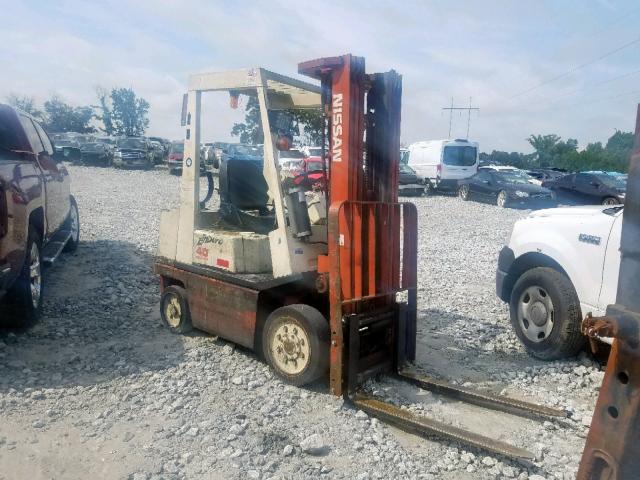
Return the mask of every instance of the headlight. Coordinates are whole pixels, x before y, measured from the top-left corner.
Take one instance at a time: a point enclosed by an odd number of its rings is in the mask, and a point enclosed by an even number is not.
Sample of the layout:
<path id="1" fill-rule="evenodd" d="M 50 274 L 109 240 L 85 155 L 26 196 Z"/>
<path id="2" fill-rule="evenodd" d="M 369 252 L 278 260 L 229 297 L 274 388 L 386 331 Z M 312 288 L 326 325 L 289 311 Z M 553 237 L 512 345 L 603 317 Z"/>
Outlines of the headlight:
<path id="1" fill-rule="evenodd" d="M 526 198 L 530 196 L 529 193 L 522 191 L 516 191 L 515 194 L 517 197 L 522 198 Z"/>

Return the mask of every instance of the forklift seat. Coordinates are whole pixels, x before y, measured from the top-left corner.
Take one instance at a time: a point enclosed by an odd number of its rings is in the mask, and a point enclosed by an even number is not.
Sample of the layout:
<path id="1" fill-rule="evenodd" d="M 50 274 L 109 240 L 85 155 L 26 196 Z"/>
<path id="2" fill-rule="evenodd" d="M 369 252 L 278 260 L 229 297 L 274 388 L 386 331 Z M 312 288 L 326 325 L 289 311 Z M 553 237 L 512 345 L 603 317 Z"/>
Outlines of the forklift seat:
<path id="1" fill-rule="evenodd" d="M 263 167 L 262 162 L 242 159 L 232 159 L 224 160 L 220 166 L 219 179 L 219 184 L 221 203 L 225 203 L 230 204 L 241 210 L 254 210 L 265 211 L 269 200 L 268 191 L 268 186 L 263 174 Z"/>

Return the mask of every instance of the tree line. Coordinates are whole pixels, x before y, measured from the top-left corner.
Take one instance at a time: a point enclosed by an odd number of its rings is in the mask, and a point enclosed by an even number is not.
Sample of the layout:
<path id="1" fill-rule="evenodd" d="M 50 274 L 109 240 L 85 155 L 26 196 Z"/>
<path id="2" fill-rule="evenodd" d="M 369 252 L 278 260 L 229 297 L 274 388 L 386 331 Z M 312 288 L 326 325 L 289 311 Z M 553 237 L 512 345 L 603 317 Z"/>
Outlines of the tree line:
<path id="1" fill-rule="evenodd" d="M 150 105 L 144 98 L 137 96 L 132 88 L 113 88 L 109 90 L 99 87 L 96 91 L 98 105 L 76 106 L 70 105 L 57 95 L 54 95 L 43 103 L 40 108 L 33 97 L 10 94 L 5 98 L 8 103 L 28 113 L 38 120 L 48 132 L 53 133 L 75 132 L 80 133 L 96 133 L 100 132 L 110 136 L 142 136 L 149 126 L 148 114 Z"/>
<path id="2" fill-rule="evenodd" d="M 513 166 L 524 169 L 541 168 L 561 168 L 570 171 L 588 171 L 595 170 L 627 172 L 629 165 L 629 157 L 633 147 L 634 133 L 616 130 L 603 147 L 601 142 L 590 143 L 583 149 L 579 151 L 577 140 L 569 138 L 565 141 L 559 136 L 554 134 L 540 135 L 532 135 L 526 140 L 534 148 L 534 153 L 526 154 L 515 152 L 494 151 L 480 154 L 480 161 Z"/>

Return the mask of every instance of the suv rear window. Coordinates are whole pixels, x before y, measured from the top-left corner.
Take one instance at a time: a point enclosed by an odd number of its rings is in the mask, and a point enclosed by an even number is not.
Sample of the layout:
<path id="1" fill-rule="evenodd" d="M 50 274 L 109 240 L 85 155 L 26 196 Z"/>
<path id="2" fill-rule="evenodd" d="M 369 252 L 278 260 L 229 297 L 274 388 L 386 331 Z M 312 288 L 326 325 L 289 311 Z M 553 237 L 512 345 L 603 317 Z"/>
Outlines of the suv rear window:
<path id="1" fill-rule="evenodd" d="M 476 147 L 468 146 L 447 146 L 444 148 L 443 161 L 444 165 L 457 166 L 471 166 L 475 165 L 477 158 L 477 151 Z"/>

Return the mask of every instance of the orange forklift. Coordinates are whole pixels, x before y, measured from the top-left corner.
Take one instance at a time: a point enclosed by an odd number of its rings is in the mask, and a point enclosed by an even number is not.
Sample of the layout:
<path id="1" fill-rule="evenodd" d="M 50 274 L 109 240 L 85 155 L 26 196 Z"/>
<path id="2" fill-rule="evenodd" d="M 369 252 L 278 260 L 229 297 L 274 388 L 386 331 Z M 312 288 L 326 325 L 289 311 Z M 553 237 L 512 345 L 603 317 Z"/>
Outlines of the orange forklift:
<path id="1" fill-rule="evenodd" d="M 159 250 L 154 269 L 161 279 L 161 317 L 172 331 L 185 332 L 195 327 L 259 352 L 282 380 L 295 385 L 306 384 L 328 375 L 330 393 L 343 396 L 364 412 L 411 432 L 439 436 L 512 457 L 533 459 L 529 451 L 408 412 L 362 391 L 363 382 L 378 374 L 394 375 L 428 390 L 485 407 L 533 417 L 563 417 L 563 411 L 470 390 L 422 375 L 410 366 L 416 354 L 417 270 L 417 213 L 413 203 L 398 203 L 398 189 L 402 80 L 397 72 L 366 73 L 364 58 L 346 55 L 299 63 L 298 71 L 319 83 L 307 83 L 260 68 L 191 75 L 183 109 L 185 144 L 179 208 L 162 213 Z M 202 94 L 209 91 L 228 92 L 232 109 L 240 96 L 257 97 L 264 140 L 262 151 L 222 158 L 218 178 L 219 208 L 206 207 L 215 189 L 211 175 L 206 200 L 200 201 L 200 107 Z M 327 150 L 322 156 L 325 182 L 321 188 L 289 179 L 279 166 L 279 153 L 291 146 L 292 130 L 291 109 L 320 108 L 324 119 Z"/>

